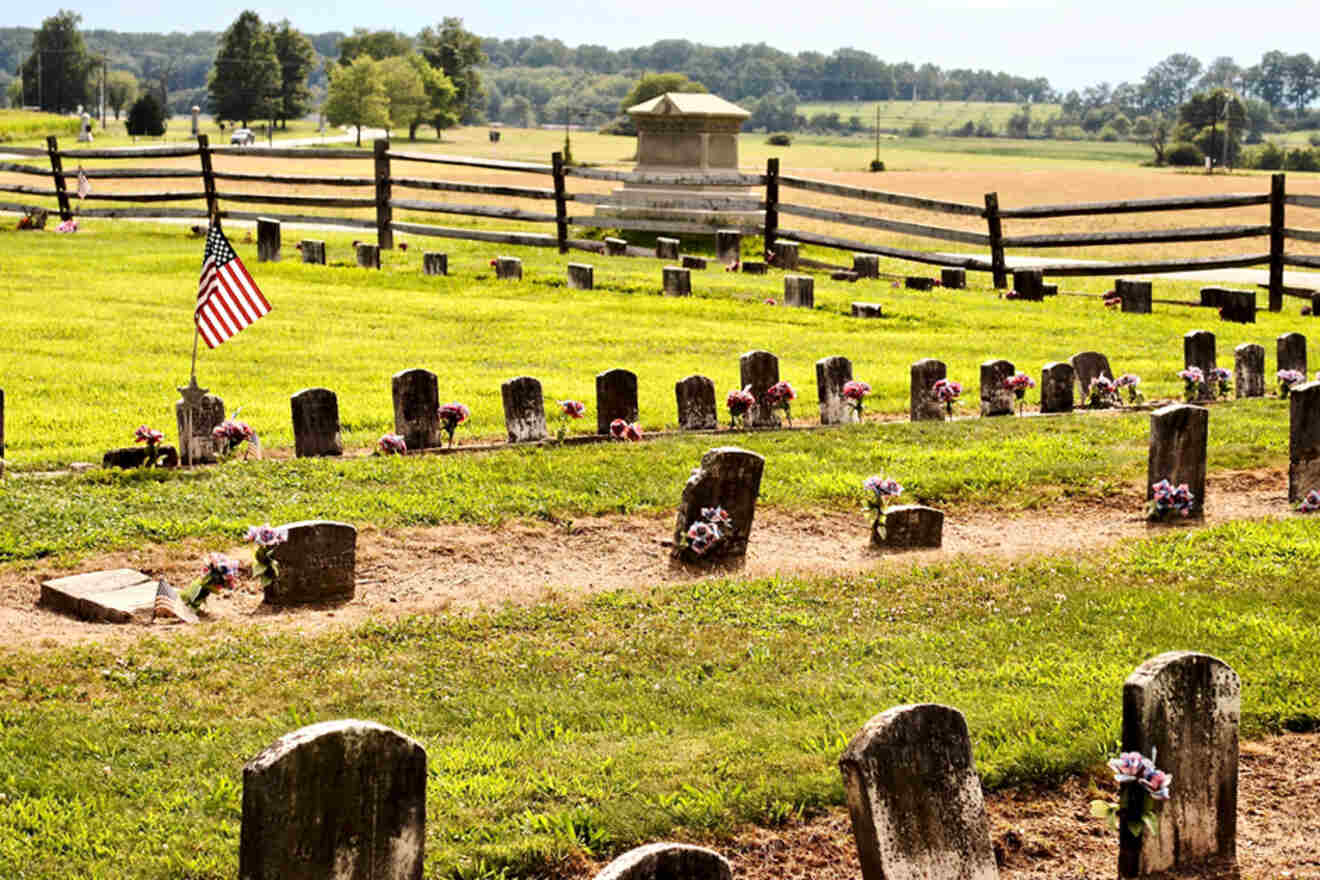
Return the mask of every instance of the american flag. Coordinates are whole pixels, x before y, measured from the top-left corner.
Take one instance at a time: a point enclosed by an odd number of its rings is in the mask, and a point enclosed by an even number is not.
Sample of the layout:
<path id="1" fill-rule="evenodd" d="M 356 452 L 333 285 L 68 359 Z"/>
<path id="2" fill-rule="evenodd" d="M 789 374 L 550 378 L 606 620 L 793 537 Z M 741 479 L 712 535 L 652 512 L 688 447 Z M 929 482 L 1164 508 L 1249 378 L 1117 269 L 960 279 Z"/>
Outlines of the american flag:
<path id="1" fill-rule="evenodd" d="M 271 307 L 245 268 L 242 262 L 220 229 L 213 225 L 208 232 L 195 312 L 195 322 L 201 337 L 211 349 L 216 347 L 269 312 Z"/>
<path id="2" fill-rule="evenodd" d="M 178 591 L 162 578 L 158 583 L 158 588 L 154 603 L 153 618 L 177 619 L 185 623 L 198 623 L 198 617 L 183 601 Z"/>

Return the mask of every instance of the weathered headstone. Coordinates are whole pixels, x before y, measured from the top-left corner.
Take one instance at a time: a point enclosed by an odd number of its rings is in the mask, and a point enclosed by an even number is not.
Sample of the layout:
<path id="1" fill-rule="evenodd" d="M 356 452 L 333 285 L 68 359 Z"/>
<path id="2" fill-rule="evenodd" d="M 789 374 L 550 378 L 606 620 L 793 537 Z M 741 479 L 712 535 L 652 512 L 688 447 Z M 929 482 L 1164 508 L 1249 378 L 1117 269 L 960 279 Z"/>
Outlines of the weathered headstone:
<path id="1" fill-rule="evenodd" d="M 833 356 L 818 360 L 815 365 L 820 421 L 821 425 L 831 425 L 855 423 L 858 419 L 854 406 L 843 394 L 844 385 L 853 379 L 852 364 L 848 358 L 840 356 Z"/>
<path id="2" fill-rule="evenodd" d="M 952 268 L 945 268 L 941 270 L 941 286 L 947 289 L 966 289 L 966 272 L 964 269 Z"/>
<path id="3" fill-rule="evenodd" d="M 1041 414 L 1072 412 L 1075 406 L 1074 387 L 1077 375 L 1072 365 L 1064 362 L 1050 362 L 1043 367 L 1041 381 Z"/>
<path id="4" fill-rule="evenodd" d="M 873 530 L 872 544 L 889 549 L 938 548 L 942 546 L 942 531 L 944 516 L 943 511 L 920 505 L 900 505 L 889 508 L 886 514 L 883 538 Z"/>
<path id="5" fill-rule="evenodd" d="M 789 275 L 784 277 L 784 304 L 791 307 L 814 308 L 814 280 L 811 276 Z"/>
<path id="6" fill-rule="evenodd" d="M 1078 353 L 1072 356 L 1069 361 L 1074 370 L 1080 391 L 1079 399 L 1085 401 L 1089 389 L 1094 379 L 1102 375 L 1111 380 L 1115 377 L 1106 356 L 1097 352 L 1088 351 Z"/>
<path id="7" fill-rule="evenodd" d="M 152 617 L 157 588 L 156 580 L 140 572 L 130 569 L 116 569 L 62 577 L 42 582 L 38 602 L 40 606 L 87 621 L 112 623 L 149 622 Z"/>
<path id="8" fill-rule="evenodd" d="M 1017 293 L 1019 299 L 1031 301 L 1043 301 L 1044 296 L 1043 289 L 1043 271 L 1038 269 L 1018 269 L 1013 271 L 1013 288 Z"/>
<path id="9" fill-rule="evenodd" d="M 750 260 L 742 262 L 741 267 L 743 274 L 763 275 L 767 274 L 767 267 L 764 261 L 753 261 Z"/>
<path id="10" fill-rule="evenodd" d="M 190 404 L 184 399 L 177 400 L 175 405 L 177 432 L 179 439 L 179 454 L 183 462 L 188 464 L 211 463 L 216 460 L 216 452 L 212 435 L 212 430 L 225 420 L 224 401 L 214 394 L 203 394 L 195 397 L 194 402 Z M 191 434 L 188 430 L 191 422 Z"/>
<path id="11" fill-rule="evenodd" d="M 425 252 L 423 255 L 423 274 L 427 276 L 444 276 L 448 274 L 448 257 L 447 253 L 439 252 Z"/>
<path id="12" fill-rule="evenodd" d="M 290 397 L 296 457 L 329 456 L 341 455 L 343 451 L 340 429 L 338 401 L 335 393 L 325 388 L 313 388 L 300 391 Z"/>
<path id="13" fill-rule="evenodd" d="M 659 237 L 656 240 L 655 256 L 659 259 L 679 260 L 679 239 Z"/>
<path id="14" fill-rule="evenodd" d="M 425 749 L 412 739 L 376 723 L 353 720 L 339 720 L 310 725 L 281 737 L 244 766 L 239 868 L 241 880 L 421 880 L 425 839 L 427 764 Z"/>
<path id="15" fill-rule="evenodd" d="M 1242 343 L 1235 348 L 1234 385 L 1237 398 L 1263 397 L 1265 392 L 1265 350 L 1262 345 L 1251 343 Z"/>
<path id="16" fill-rule="evenodd" d="M 718 426 L 718 413 L 714 382 L 706 376 L 692 375 L 676 383 L 675 388 L 679 428 L 683 430 L 715 430 Z"/>
<path id="17" fill-rule="evenodd" d="M 605 237 L 606 256 L 625 256 L 627 253 L 627 241 L 623 239 L 615 237 Z"/>
<path id="18" fill-rule="evenodd" d="M 879 278 L 879 256 L 874 254 L 864 254 L 858 253 L 853 255 L 853 271 L 861 278 Z"/>
<path id="19" fill-rule="evenodd" d="M 148 458 L 148 450 L 143 446 L 115 448 L 104 453 L 102 461 L 102 468 L 108 468 L 133 469 L 146 466 Z M 175 447 L 170 445 L 156 446 L 157 461 L 152 466 L 167 468 L 176 468 L 179 463 L 178 453 Z"/>
<path id="20" fill-rule="evenodd" d="M 1184 334 L 1184 367 L 1199 367 L 1205 380 L 1199 386 L 1198 399 L 1209 399 L 1213 397 L 1210 388 L 1210 372 L 1216 365 L 1216 341 L 1213 333 L 1202 330 L 1194 330 Z"/>
<path id="21" fill-rule="evenodd" d="M 676 266 L 667 266 L 662 269 L 663 292 L 665 295 L 678 296 L 687 296 L 691 294 L 690 270 Z"/>
<path id="22" fill-rule="evenodd" d="M 1256 323 L 1256 292 L 1248 290 L 1228 290 L 1221 293 L 1219 311 L 1221 320 L 1238 323 Z"/>
<path id="23" fill-rule="evenodd" d="M 589 290 L 594 289 L 594 267 L 588 264 L 574 263 L 569 263 L 567 267 L 567 284 L 570 289 Z"/>
<path id="24" fill-rule="evenodd" d="M 838 759 L 864 880 L 996 880 L 998 875 L 980 781 L 975 768 L 967 725 L 959 710 L 938 704 L 898 705 L 870 719 Z"/>
<path id="25" fill-rule="evenodd" d="M 1211 308 L 1219 308 L 1223 304 L 1222 295 L 1226 290 L 1222 288 L 1210 287 L 1200 289 L 1200 302 L 1201 306 Z"/>
<path id="26" fill-rule="evenodd" d="M 1308 366 L 1307 343 L 1305 335 L 1295 332 L 1290 332 L 1278 336 L 1276 342 L 1277 370 L 1295 370 L 1309 377 Z"/>
<path id="27" fill-rule="evenodd" d="M 306 264 L 326 265 L 326 255 L 325 242 L 322 240 L 308 240 L 306 239 L 301 241 L 299 248 L 301 254 L 302 262 Z"/>
<path id="28" fill-rule="evenodd" d="M 613 369 L 599 374 L 595 377 L 596 399 L 597 433 L 601 435 L 610 435 L 610 424 L 616 419 L 621 419 L 630 424 L 638 420 L 638 384 L 636 374 L 625 369 Z"/>
<path id="29" fill-rule="evenodd" d="M 1118 279 L 1115 283 L 1115 291 L 1120 299 L 1120 308 L 1123 313 L 1147 314 L 1152 312 L 1152 297 L 1153 287 L 1152 282 L 1123 279 Z"/>
<path id="30" fill-rule="evenodd" d="M 1057 296 L 1059 292 L 1058 284 L 1043 283 L 1041 286 L 1042 297 L 1048 297 Z"/>
<path id="31" fill-rule="evenodd" d="M 834 270 L 830 272 L 830 279 L 838 281 L 845 281 L 851 283 L 855 282 L 860 279 L 858 275 L 850 270 Z"/>
<path id="32" fill-rule="evenodd" d="M 1186 483 L 1193 496 L 1190 515 L 1196 517 L 1203 516 L 1205 497 L 1205 484 L 1209 411 L 1202 407 L 1185 404 L 1172 404 L 1156 410 L 1151 414 L 1146 495 L 1148 501 L 1152 496 L 1151 485 L 1166 479 L 1175 486 Z"/>
<path id="33" fill-rule="evenodd" d="M 373 269 L 381 269 L 380 253 L 380 249 L 378 245 L 362 242 L 357 242 L 355 250 L 357 265 L 362 268 Z"/>
<path id="34" fill-rule="evenodd" d="M 719 261 L 726 265 L 739 261 L 741 257 L 741 232 L 737 230 L 730 230 L 724 229 L 716 231 L 716 254 Z"/>
<path id="35" fill-rule="evenodd" d="M 910 276 L 905 278 L 905 288 L 923 291 L 929 291 L 933 289 L 934 285 L 934 280 L 928 277 L 920 276 Z"/>
<path id="36" fill-rule="evenodd" d="M 1162 807 L 1159 834 L 1132 835 L 1124 822 L 1120 824 L 1119 875 L 1131 878 L 1211 869 L 1215 876 L 1236 876 L 1236 847 L 1240 704 L 1240 679 L 1233 669 L 1213 656 L 1176 650 L 1145 661 L 1125 681 L 1123 691 L 1122 749 L 1156 757 L 1156 766 L 1172 776 L 1171 798 Z M 1144 798 L 1135 798 L 1125 820 L 1140 822 L 1139 805 Z M 1136 782 L 1127 784 L 1134 795 L 1145 791 Z"/>
<path id="37" fill-rule="evenodd" d="M 773 246 L 774 262 L 776 268 L 783 270 L 791 270 L 797 268 L 799 261 L 799 246 L 797 242 L 781 241 L 776 241 Z"/>
<path id="38" fill-rule="evenodd" d="M 520 258 L 504 256 L 498 256 L 495 261 L 496 278 L 502 280 L 521 280 L 522 276 L 522 262 Z"/>
<path id="39" fill-rule="evenodd" d="M 281 243 L 281 226 L 280 221 L 267 218 L 257 218 L 257 238 L 258 262 L 280 261 Z"/>
<path id="40" fill-rule="evenodd" d="M 1311 310 L 1311 316 L 1316 317 L 1320 317 L 1320 292 L 1311 294 L 1310 298 Z"/>
<path id="41" fill-rule="evenodd" d="M 983 362 L 980 366 L 980 412 L 983 417 L 1013 414 L 1016 397 L 1013 391 L 1005 387 L 1004 382 L 1016 374 L 1016 366 L 1007 360 L 1000 359 Z"/>
<path id="42" fill-rule="evenodd" d="M 408 450 L 418 450 L 442 445 L 442 431 L 438 413 L 439 404 L 438 381 L 435 374 L 425 369 L 414 368 L 396 373 L 391 379 L 395 432 L 403 437 Z"/>
<path id="43" fill-rule="evenodd" d="M 691 563 L 741 559 L 745 557 L 764 467 L 764 458 L 758 454 L 735 447 L 720 447 L 707 451 L 685 484 L 677 513 L 672 557 Z M 689 527 L 701 519 L 703 509 L 722 508 L 731 519 L 731 526 L 723 529 L 724 537 L 704 554 L 698 554 L 684 545 Z"/>
<path id="44" fill-rule="evenodd" d="M 867 318 L 883 318 L 883 305 L 878 303 L 852 302 L 850 308 L 852 317 Z"/>
<path id="45" fill-rule="evenodd" d="M 947 378 L 947 367 L 942 361 L 926 358 L 912 364 L 910 370 L 910 421 L 933 420 L 944 420 L 946 415 L 945 405 L 936 398 L 932 392 L 932 387 L 938 380 Z"/>
<path id="46" fill-rule="evenodd" d="M 277 563 L 275 581 L 264 588 L 264 602 L 277 606 L 346 601 L 355 596 L 356 528 L 349 524 L 323 520 L 311 520 L 286 524 L 287 540 L 273 548 L 271 554 Z"/>
<path id="47" fill-rule="evenodd" d="M 777 428 L 781 424 L 778 412 L 766 404 L 764 400 L 765 392 L 779 381 L 779 369 L 777 356 L 762 350 L 753 350 L 740 355 L 740 385 L 754 395 L 755 401 L 745 416 L 745 424 L 749 427 L 768 428 Z"/>
<path id="48" fill-rule="evenodd" d="M 533 377 L 523 376 L 502 383 L 501 392 L 508 439 L 510 443 L 542 441 L 547 438 L 546 422 L 541 382 Z"/>
<path id="49" fill-rule="evenodd" d="M 732 872 L 729 863 L 715 851 L 686 844 L 662 842 L 639 847 L 625 852 L 596 874 L 593 880 L 731 880 Z"/>
<path id="50" fill-rule="evenodd" d="M 707 258 L 690 255 L 683 255 L 681 262 L 682 267 L 688 269 L 707 270 Z"/>
<path id="51" fill-rule="evenodd" d="M 1320 489 L 1320 380 L 1292 386 L 1290 393 L 1290 441 L 1289 502 L 1297 502 L 1301 500 L 1312 490 Z"/>

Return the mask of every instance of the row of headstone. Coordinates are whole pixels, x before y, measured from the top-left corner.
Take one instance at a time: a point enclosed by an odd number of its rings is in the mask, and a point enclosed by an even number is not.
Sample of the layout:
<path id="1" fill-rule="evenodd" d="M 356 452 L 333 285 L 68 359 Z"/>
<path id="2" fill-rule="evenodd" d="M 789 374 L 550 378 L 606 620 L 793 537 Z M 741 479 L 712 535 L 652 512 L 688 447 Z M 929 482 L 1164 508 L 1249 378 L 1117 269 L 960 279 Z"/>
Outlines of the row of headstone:
<path id="1" fill-rule="evenodd" d="M 1064 413 L 1073 411 L 1077 398 L 1074 394 L 1074 385 L 1080 385 L 1082 395 L 1098 375 L 1113 379 L 1112 371 L 1104 355 L 1094 352 L 1082 352 L 1073 356 L 1069 362 L 1050 362 L 1043 367 L 1040 385 L 1041 413 Z M 910 365 L 910 401 L 909 416 L 912 421 L 942 420 L 946 418 L 946 407 L 932 396 L 932 388 L 937 381 L 947 378 L 947 365 L 941 361 L 927 358 Z M 1008 415 L 1014 412 L 1015 394 L 1005 386 L 1004 381 L 1016 374 L 1016 366 L 1008 360 L 996 359 L 980 364 L 980 414 L 985 417 Z"/>
<path id="2" fill-rule="evenodd" d="M 1266 353 L 1264 347 L 1255 343 L 1242 343 L 1234 349 L 1234 393 L 1237 398 L 1263 397 L 1268 385 L 1265 368 Z M 1184 367 L 1198 367 L 1206 377 L 1217 364 L 1215 335 L 1209 331 L 1193 330 L 1184 335 Z M 1276 352 L 1277 370 L 1295 370 L 1306 376 L 1308 372 L 1307 341 L 1303 333 L 1289 332 L 1276 338 Z M 1198 399 L 1211 399 L 1217 395 L 1212 394 L 1207 380 L 1198 388 Z"/>

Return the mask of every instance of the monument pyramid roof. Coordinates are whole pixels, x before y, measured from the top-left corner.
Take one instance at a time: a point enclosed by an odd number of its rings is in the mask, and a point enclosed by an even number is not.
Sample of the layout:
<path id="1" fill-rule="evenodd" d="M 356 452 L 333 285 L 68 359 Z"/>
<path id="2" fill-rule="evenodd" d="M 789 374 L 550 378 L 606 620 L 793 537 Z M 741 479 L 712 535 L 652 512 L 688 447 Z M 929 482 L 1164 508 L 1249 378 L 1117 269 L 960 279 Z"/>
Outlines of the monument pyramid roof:
<path id="1" fill-rule="evenodd" d="M 634 115 L 653 115 L 710 116 L 748 118 L 751 114 L 742 108 L 713 94 L 669 92 L 629 108 L 627 112 Z"/>

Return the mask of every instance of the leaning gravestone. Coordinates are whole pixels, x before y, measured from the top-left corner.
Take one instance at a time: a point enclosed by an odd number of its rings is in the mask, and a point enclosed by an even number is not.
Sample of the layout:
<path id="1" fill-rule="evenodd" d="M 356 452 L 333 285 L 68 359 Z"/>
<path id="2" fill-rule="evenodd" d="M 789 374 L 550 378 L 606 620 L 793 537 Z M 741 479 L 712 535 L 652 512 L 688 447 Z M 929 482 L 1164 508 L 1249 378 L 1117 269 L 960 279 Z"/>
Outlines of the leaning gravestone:
<path id="1" fill-rule="evenodd" d="M 716 251 L 717 259 L 722 263 L 727 265 L 739 261 L 741 256 L 741 232 L 737 230 L 716 230 Z"/>
<path id="2" fill-rule="evenodd" d="M 498 256 L 495 261 L 496 278 L 502 280 L 522 280 L 522 263 L 520 258 L 502 256 Z"/>
<path id="3" fill-rule="evenodd" d="M 1265 350 L 1262 345 L 1251 343 L 1242 343 L 1235 348 L 1234 369 L 1234 386 L 1237 398 L 1263 397 L 1265 392 Z"/>
<path id="4" fill-rule="evenodd" d="M 298 248 L 301 254 L 302 262 L 307 264 L 326 265 L 326 257 L 325 242 L 322 240 L 302 240 Z"/>
<path id="5" fill-rule="evenodd" d="M 610 435 L 610 424 L 616 419 L 621 419 L 630 424 L 638 420 L 638 384 L 636 374 L 625 369 L 613 369 L 597 375 L 595 379 L 597 424 L 597 433 L 601 435 Z"/>
<path id="6" fill-rule="evenodd" d="M 773 248 L 774 262 L 775 266 L 782 270 L 788 270 L 797 269 L 799 262 L 799 246 L 797 242 L 776 241 Z"/>
<path id="7" fill-rule="evenodd" d="M 967 725 L 959 710 L 938 704 L 898 705 L 870 719 L 838 759 L 864 880 L 996 880 L 998 874 L 981 787 L 975 767 Z"/>
<path id="8" fill-rule="evenodd" d="M 1233 669 L 1213 656 L 1177 650 L 1160 655 L 1142 664 L 1124 682 L 1123 696 L 1122 750 L 1156 756 L 1156 766 L 1172 776 L 1171 797 L 1162 807 L 1159 834 L 1132 835 L 1123 821 L 1120 826 L 1119 876 L 1127 878 L 1210 869 L 1236 876 L 1236 848 L 1240 702 L 1240 679 Z M 1139 798 L 1133 798 L 1133 810 L 1122 818 L 1140 823 Z M 1134 794 L 1143 791 L 1136 782 L 1126 784 Z"/>
<path id="9" fill-rule="evenodd" d="M 853 423 L 859 421 L 855 408 L 843 394 L 843 386 L 853 379 L 852 365 L 848 358 L 840 356 L 834 356 L 818 360 L 815 365 L 820 417 L 820 425 L 833 425 Z"/>
<path id="10" fill-rule="evenodd" d="M 547 438 L 545 414 L 541 383 L 536 378 L 523 376 L 502 383 L 501 391 L 508 441 L 512 443 L 541 441 Z"/>
<path id="11" fill-rule="evenodd" d="M 1305 376 L 1309 375 L 1308 370 L 1307 343 L 1305 335 L 1294 332 L 1290 332 L 1277 337 L 1276 343 L 1277 363 L 1277 370 L 1296 370 Z"/>
<path id="12" fill-rule="evenodd" d="M 755 399 L 745 418 L 745 423 L 748 427 L 767 428 L 776 428 L 780 426 L 780 418 L 777 411 L 765 403 L 764 398 L 766 391 L 779 381 L 778 357 L 766 351 L 755 350 L 744 353 L 740 358 L 740 385 L 751 393 Z"/>
<path id="13" fill-rule="evenodd" d="M 63 577 L 42 582 L 38 602 L 40 606 L 86 621 L 115 623 L 148 622 L 152 619 L 158 585 L 155 579 L 133 569 L 115 569 Z"/>
<path id="14" fill-rule="evenodd" d="M 448 274 L 448 257 L 447 253 L 439 252 L 425 252 L 423 255 L 423 274 L 427 276 L 444 276 Z"/>
<path id="15" fill-rule="evenodd" d="M 1080 398 L 1085 402 L 1090 387 L 1094 379 L 1102 375 L 1111 380 L 1115 378 L 1106 356 L 1096 352 L 1087 351 L 1073 355 L 1070 359 L 1080 390 Z"/>
<path id="16" fill-rule="evenodd" d="M 1290 391 L 1290 439 L 1289 502 L 1299 502 L 1312 490 L 1320 489 L 1320 380 L 1294 386 Z"/>
<path id="17" fill-rule="evenodd" d="M 870 318 L 877 319 L 883 317 L 883 305 L 878 303 L 852 302 L 850 308 L 851 316 L 859 318 Z"/>
<path id="18" fill-rule="evenodd" d="M 932 387 L 938 380 L 947 378 L 947 367 L 942 361 L 926 358 L 912 364 L 910 370 L 910 421 L 933 420 L 943 421 L 946 415 L 945 406 L 932 394 Z"/>
<path id="19" fill-rule="evenodd" d="M 311 725 L 285 735 L 244 766 L 239 880 L 418 880 L 422 877 L 426 811 L 427 762 L 425 749 L 412 739 L 377 723 L 353 720 L 338 720 Z"/>
<path id="20" fill-rule="evenodd" d="M 798 307 L 810 309 L 814 308 L 814 280 L 811 276 L 790 275 L 784 277 L 784 305 L 792 307 Z"/>
<path id="21" fill-rule="evenodd" d="M 425 369 L 414 368 L 397 373 L 391 378 L 395 432 L 403 437 L 409 451 L 441 446 L 441 426 L 438 414 L 439 403 L 438 382 L 435 374 Z"/>
<path id="22" fill-rule="evenodd" d="M 106 452 L 102 459 L 102 468 L 136 469 L 147 465 L 149 456 L 146 448 L 142 446 L 115 448 Z M 179 461 L 177 450 L 173 446 L 162 445 L 156 447 L 156 460 L 150 464 L 154 467 L 171 468 L 178 467 Z"/>
<path id="23" fill-rule="evenodd" d="M 945 268 L 941 270 L 941 286 L 947 289 L 966 289 L 966 272 L 964 269 L 952 268 Z"/>
<path id="24" fill-rule="evenodd" d="M 1196 366 L 1201 369 L 1204 379 L 1198 389 L 1198 399 L 1209 399 L 1213 397 L 1209 386 L 1210 371 L 1216 367 L 1216 342 L 1214 334 L 1203 330 L 1194 330 L 1184 334 L 1184 367 Z"/>
<path id="25" fill-rule="evenodd" d="M 290 398 L 296 457 L 332 456 L 341 455 L 343 451 L 340 429 L 338 401 L 334 392 L 324 388 L 313 388 L 300 391 Z"/>
<path id="26" fill-rule="evenodd" d="M 1013 288 L 1017 293 L 1019 299 L 1031 301 L 1043 301 L 1044 297 L 1043 286 L 1043 271 L 1038 269 L 1019 269 L 1013 271 Z"/>
<path id="27" fill-rule="evenodd" d="M 1152 313 L 1152 282 L 1122 279 L 1118 279 L 1115 283 L 1115 291 L 1120 299 L 1120 310 L 1125 313 L 1146 314 Z"/>
<path id="28" fill-rule="evenodd" d="M 662 269 L 663 294 L 674 296 L 689 296 L 691 292 L 690 270 L 676 266 L 667 266 Z"/>
<path id="29" fill-rule="evenodd" d="M 929 291 L 933 289 L 934 285 L 934 279 L 922 276 L 910 276 L 905 279 L 904 287 L 909 289 L 913 289 L 921 291 Z"/>
<path id="30" fill-rule="evenodd" d="M 742 262 L 741 266 L 743 274 L 767 275 L 767 267 L 765 261 L 753 261 L 750 260 Z"/>
<path id="31" fill-rule="evenodd" d="M 280 221 L 266 218 L 257 218 L 257 234 L 258 262 L 279 261 L 281 249 L 281 226 Z"/>
<path id="32" fill-rule="evenodd" d="M 287 530 L 287 541 L 274 547 L 271 553 L 277 564 L 275 581 L 264 588 L 264 602 L 277 606 L 346 601 L 355 596 L 356 528 L 348 524 L 322 520 L 292 522 L 282 527 Z"/>
<path id="33" fill-rule="evenodd" d="M 729 863 L 715 851 L 686 844 L 661 842 L 632 849 L 619 856 L 595 876 L 593 880 L 731 880 L 732 872 Z"/>
<path id="34" fill-rule="evenodd" d="M 879 256 L 872 254 L 859 254 L 853 255 L 853 271 L 857 274 L 859 278 L 879 278 Z"/>
<path id="35" fill-rule="evenodd" d="M 888 509 L 885 516 L 883 537 L 876 530 L 872 531 L 872 545 L 895 550 L 922 548 L 938 548 L 942 546 L 942 532 L 944 517 L 943 511 L 920 505 L 899 505 Z"/>
<path id="36" fill-rule="evenodd" d="M 375 269 L 379 270 L 381 267 L 380 254 L 380 249 L 378 245 L 361 242 L 357 242 L 355 252 L 357 264 L 360 268 Z"/>
<path id="37" fill-rule="evenodd" d="M 1256 292 L 1248 290 L 1228 290 L 1221 293 L 1219 312 L 1221 320 L 1238 323 L 1256 323 Z"/>
<path id="38" fill-rule="evenodd" d="M 576 263 L 569 263 L 567 267 L 567 284 L 570 289 L 587 290 L 594 290 L 594 267 L 588 264 Z"/>
<path id="39" fill-rule="evenodd" d="M 701 375 L 692 375 L 676 383 L 675 388 L 679 428 L 683 430 L 715 430 L 718 426 L 718 413 L 713 380 Z"/>
<path id="40" fill-rule="evenodd" d="M 706 258 L 692 255 L 684 255 L 681 260 L 681 266 L 686 269 L 705 270 L 708 268 L 708 263 Z"/>
<path id="41" fill-rule="evenodd" d="M 1152 496 L 1151 486 L 1162 480 L 1167 480 L 1175 486 L 1186 483 L 1193 496 L 1190 516 L 1199 517 L 1203 515 L 1204 505 L 1209 411 L 1203 407 L 1186 404 L 1172 404 L 1156 410 L 1151 414 L 1146 495 L 1148 502 Z"/>
<path id="42" fill-rule="evenodd" d="M 1015 364 L 1006 360 L 1000 359 L 983 362 L 980 366 L 980 412 L 983 417 L 1006 415 L 1013 414 L 1016 397 L 1013 391 L 1005 387 L 1005 382 L 1016 373 Z"/>
<path id="43" fill-rule="evenodd" d="M 679 240 L 672 238 L 658 237 L 656 241 L 655 257 L 660 259 L 679 260 Z"/>
<path id="44" fill-rule="evenodd" d="M 758 454 L 735 447 L 720 447 L 707 451 L 685 484 L 677 513 L 672 557 L 687 563 L 713 563 L 726 560 L 738 561 L 745 557 L 764 467 L 764 458 Z M 732 520 L 731 527 L 724 528 L 725 536 L 703 555 L 683 546 L 690 526 L 702 519 L 702 509 L 721 507 Z"/>
<path id="45" fill-rule="evenodd" d="M 1064 413 L 1073 411 L 1075 404 L 1074 396 L 1075 370 L 1071 364 L 1062 362 L 1051 362 L 1044 366 L 1040 385 L 1041 391 L 1041 413 Z"/>
<path id="46" fill-rule="evenodd" d="M 175 408 L 181 460 L 187 464 L 212 463 L 216 461 L 216 452 L 211 432 L 225 420 L 224 401 L 216 395 L 205 394 L 196 398 L 196 403 L 190 406 L 182 399 L 176 401 Z M 191 421 L 191 435 L 188 429 Z"/>

